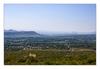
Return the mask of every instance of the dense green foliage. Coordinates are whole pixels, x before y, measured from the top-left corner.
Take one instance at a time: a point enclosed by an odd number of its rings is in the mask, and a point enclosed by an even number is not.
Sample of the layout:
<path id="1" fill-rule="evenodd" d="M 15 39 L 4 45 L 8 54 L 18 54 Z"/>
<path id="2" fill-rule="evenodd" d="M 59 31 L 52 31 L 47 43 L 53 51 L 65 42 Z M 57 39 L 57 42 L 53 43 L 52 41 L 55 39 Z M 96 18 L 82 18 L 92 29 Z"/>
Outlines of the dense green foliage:
<path id="1" fill-rule="evenodd" d="M 5 52 L 4 55 L 4 64 L 7 65 L 96 65 L 96 52 L 92 51 L 79 51 L 81 52 L 77 51 L 73 51 L 75 52 L 70 51 L 56 50 L 33 50 L 29 51 L 30 50 L 26 51 L 14 52 Z M 31 53 L 36 54 L 36 57 L 32 57 L 28 55 Z"/>
<path id="2" fill-rule="evenodd" d="M 38 37 L 5 37 L 4 40 L 4 47 L 5 51 L 10 51 L 8 50 L 13 51 L 23 50 L 24 48 L 29 49 L 56 49 L 63 50 L 61 49 L 69 50 L 68 46 L 70 46 L 70 48 L 83 48 L 96 50 L 96 35 L 68 35 L 64 36 L 52 36 Z"/>
<path id="3" fill-rule="evenodd" d="M 96 35 L 67 35 L 63 36 L 50 36 L 28 37 L 4 37 L 4 64 L 7 65 L 96 65 Z M 30 53 L 35 54 L 36 54 L 36 57 L 29 56 Z"/>

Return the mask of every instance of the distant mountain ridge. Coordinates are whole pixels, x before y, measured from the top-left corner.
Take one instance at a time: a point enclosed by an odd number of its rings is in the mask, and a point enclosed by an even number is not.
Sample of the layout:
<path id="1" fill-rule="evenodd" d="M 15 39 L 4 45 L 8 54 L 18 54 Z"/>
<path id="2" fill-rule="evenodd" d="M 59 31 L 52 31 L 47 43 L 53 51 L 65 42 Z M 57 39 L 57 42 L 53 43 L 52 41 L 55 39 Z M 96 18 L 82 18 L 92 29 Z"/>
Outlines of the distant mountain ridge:
<path id="1" fill-rule="evenodd" d="M 9 30 L 4 30 L 4 37 L 35 37 L 40 36 L 40 34 L 35 32 L 36 31 L 18 31 L 11 29 Z"/>
<path id="2" fill-rule="evenodd" d="M 10 29 L 8 30 L 4 30 L 4 32 L 18 32 L 16 30 Z"/>
<path id="3" fill-rule="evenodd" d="M 92 34 L 96 34 L 96 31 L 92 32 L 63 32 L 65 33 L 61 32 L 38 32 L 38 33 L 34 31 L 19 31 L 11 29 L 7 30 L 4 30 L 4 37 L 36 37 L 41 36 L 39 37 L 44 37 L 44 35 L 47 36 L 45 35 L 50 36 L 48 35 L 53 36 L 67 35 L 78 35 L 82 34 L 80 35 Z M 39 35 L 39 33 L 40 33 L 40 34 Z"/>

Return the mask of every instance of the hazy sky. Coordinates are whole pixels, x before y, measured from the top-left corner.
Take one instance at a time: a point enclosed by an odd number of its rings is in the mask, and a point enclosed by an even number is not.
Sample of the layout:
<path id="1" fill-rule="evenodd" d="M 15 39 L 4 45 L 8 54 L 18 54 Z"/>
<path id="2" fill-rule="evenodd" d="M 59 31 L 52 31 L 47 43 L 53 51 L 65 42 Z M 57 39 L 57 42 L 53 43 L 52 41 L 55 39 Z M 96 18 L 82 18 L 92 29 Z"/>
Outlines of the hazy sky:
<path id="1" fill-rule="evenodd" d="M 96 5 L 94 4 L 5 4 L 4 7 L 4 29 L 9 30 L 7 29 L 22 30 L 41 31 L 45 31 L 62 32 L 73 32 L 71 31 L 80 32 L 92 32 L 96 31 Z"/>

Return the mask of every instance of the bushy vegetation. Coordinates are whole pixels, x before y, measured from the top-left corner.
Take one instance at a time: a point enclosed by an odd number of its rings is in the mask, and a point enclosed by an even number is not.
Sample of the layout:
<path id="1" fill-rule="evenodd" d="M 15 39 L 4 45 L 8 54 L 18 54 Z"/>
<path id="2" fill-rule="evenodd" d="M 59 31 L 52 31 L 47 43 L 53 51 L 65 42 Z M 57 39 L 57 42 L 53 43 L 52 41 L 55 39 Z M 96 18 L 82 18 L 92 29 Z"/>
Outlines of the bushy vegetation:
<path id="1" fill-rule="evenodd" d="M 13 52 L 5 52 L 4 55 L 4 64 L 7 65 L 96 65 L 96 52 L 92 51 L 79 51 L 81 52 L 77 51 L 72 51 L 74 52 L 70 51 L 56 50 L 30 50 L 32 51 L 26 50 L 28 51 Z M 36 57 L 29 56 L 30 53 L 36 54 Z"/>
<path id="2" fill-rule="evenodd" d="M 63 36 L 49 36 L 33 37 L 4 37 L 4 64 L 7 65 L 96 65 L 96 35 L 67 35 Z M 30 53 L 35 54 L 36 54 L 36 57 L 29 56 Z"/>

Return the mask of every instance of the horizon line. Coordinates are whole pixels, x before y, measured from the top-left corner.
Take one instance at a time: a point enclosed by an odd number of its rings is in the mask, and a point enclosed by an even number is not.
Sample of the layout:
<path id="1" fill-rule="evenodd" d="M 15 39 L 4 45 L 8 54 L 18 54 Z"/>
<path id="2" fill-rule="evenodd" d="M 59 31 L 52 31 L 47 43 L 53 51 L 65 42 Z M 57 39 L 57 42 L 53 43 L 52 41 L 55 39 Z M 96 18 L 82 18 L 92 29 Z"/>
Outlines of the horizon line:
<path id="1" fill-rule="evenodd" d="M 40 30 L 36 31 L 36 32 L 46 32 L 44 33 L 49 32 L 55 33 L 53 32 L 58 33 L 94 33 L 95 32 L 96 34 L 96 31 L 93 31 L 89 32 L 91 31 L 87 32 L 83 32 L 71 31 L 38 31 Z M 5 32 L 5 30 L 10 31 L 8 30 L 17 31 L 34 31 L 36 30 L 21 30 L 9 29 L 4 29 Z"/>

